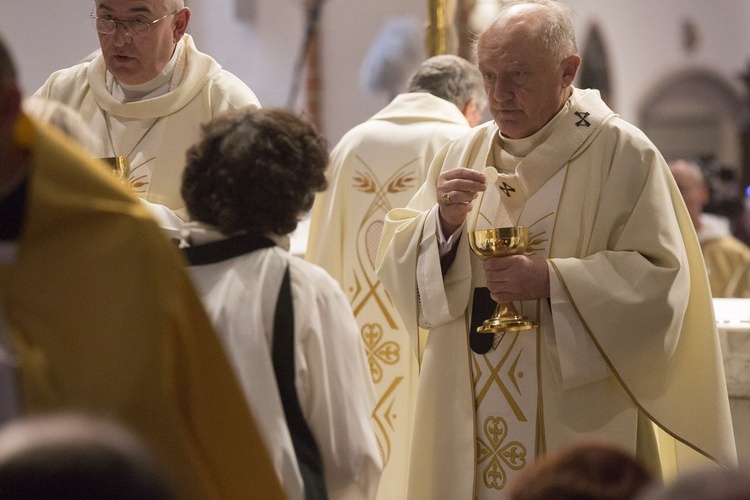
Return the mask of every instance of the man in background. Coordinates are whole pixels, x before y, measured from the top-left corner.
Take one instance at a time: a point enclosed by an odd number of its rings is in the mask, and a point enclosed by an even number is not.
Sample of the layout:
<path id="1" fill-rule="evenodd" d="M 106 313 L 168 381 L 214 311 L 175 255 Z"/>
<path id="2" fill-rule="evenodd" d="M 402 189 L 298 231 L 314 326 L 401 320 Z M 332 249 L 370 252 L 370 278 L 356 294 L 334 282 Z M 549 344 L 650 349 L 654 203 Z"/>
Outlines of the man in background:
<path id="1" fill-rule="evenodd" d="M 731 234 L 729 223 L 725 218 L 702 211 L 711 199 L 701 168 L 694 162 L 680 159 L 670 162 L 669 166 L 684 200 L 697 234 L 705 262 L 713 298 L 750 298 L 750 248 Z"/>
<path id="2" fill-rule="evenodd" d="M 199 125 L 226 110 L 260 106 L 256 96 L 242 81 L 222 68 L 215 60 L 197 49 L 191 36 L 186 33 L 191 15 L 183 0 L 103 0 L 96 3 L 91 15 L 92 24 L 98 35 L 102 53 L 91 60 L 53 73 L 36 94 L 63 102 L 78 110 L 99 137 L 103 147 L 95 155 L 129 164 L 129 172 L 122 173 L 135 194 L 148 202 L 164 227 L 177 229 L 185 215 L 179 189 L 185 161 L 185 150 L 199 139 Z"/>
<path id="3" fill-rule="evenodd" d="M 0 41 L 0 420 L 69 410 L 113 419 L 135 432 L 174 473 L 180 498 L 206 499 L 282 498 L 281 490 L 238 383 L 188 277 L 176 249 L 163 236 L 146 209 L 79 146 L 43 124 L 34 122 L 21 112 L 21 91 L 17 86 L 15 68 L 6 47 Z"/>
<path id="4" fill-rule="evenodd" d="M 345 290 L 357 320 L 366 350 L 378 399 L 373 418 L 385 465 L 378 496 L 383 499 L 405 498 L 409 450 L 418 371 L 417 344 L 411 346 L 399 317 L 375 274 L 375 259 L 385 214 L 391 209 L 405 206 L 424 180 L 431 161 L 445 143 L 466 132 L 480 121 L 486 104 L 481 76 L 473 64 L 457 56 L 443 54 L 424 61 L 411 77 L 407 92 L 397 96 L 382 110 L 344 135 L 331 154 L 327 173 L 329 189 L 317 195 L 311 212 L 310 229 L 306 258 L 327 270 Z"/>

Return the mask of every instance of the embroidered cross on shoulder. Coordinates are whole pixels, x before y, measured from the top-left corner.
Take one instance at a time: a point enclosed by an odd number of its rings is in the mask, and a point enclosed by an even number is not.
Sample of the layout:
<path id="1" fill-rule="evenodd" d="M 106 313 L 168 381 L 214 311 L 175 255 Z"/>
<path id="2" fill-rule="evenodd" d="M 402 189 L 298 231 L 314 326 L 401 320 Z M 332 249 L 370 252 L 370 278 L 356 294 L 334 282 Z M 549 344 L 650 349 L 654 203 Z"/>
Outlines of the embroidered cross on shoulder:
<path id="1" fill-rule="evenodd" d="M 584 112 L 576 111 L 574 114 L 581 119 L 577 123 L 576 121 L 576 126 L 579 127 L 583 126 L 587 127 L 591 126 L 591 123 L 585 119 L 591 114 L 588 112 Z"/>
<path id="2" fill-rule="evenodd" d="M 509 185 L 505 182 L 504 181 L 502 185 L 503 186 L 498 189 L 503 192 L 507 197 L 511 196 L 510 192 L 515 192 L 515 189 L 511 186 Z"/>

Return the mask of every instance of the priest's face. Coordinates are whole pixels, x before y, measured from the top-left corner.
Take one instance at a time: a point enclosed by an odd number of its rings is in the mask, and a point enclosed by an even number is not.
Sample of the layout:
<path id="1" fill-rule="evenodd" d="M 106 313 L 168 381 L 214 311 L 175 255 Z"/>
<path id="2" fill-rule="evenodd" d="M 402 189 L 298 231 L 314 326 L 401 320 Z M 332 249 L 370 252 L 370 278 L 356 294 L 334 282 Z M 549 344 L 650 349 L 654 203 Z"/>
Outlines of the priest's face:
<path id="1" fill-rule="evenodd" d="M 571 91 L 570 87 L 581 59 L 576 55 L 567 57 L 562 61 L 556 60 L 549 51 L 542 48 L 539 39 L 542 7 L 525 5 L 513 7 L 496 19 L 491 26 L 480 35 L 477 48 L 478 67 L 483 77 L 490 112 L 503 135 L 516 139 L 524 138 L 534 134 L 546 125 L 563 106 Z"/>
<path id="2" fill-rule="evenodd" d="M 163 69 L 172 56 L 176 45 L 186 31 L 190 15 L 189 9 L 180 8 L 181 3 L 173 0 L 101 0 L 95 4 L 94 15 L 101 19 L 115 20 L 115 29 L 110 33 L 98 33 L 102 51 L 107 68 L 117 80 L 125 84 L 136 85 L 145 83 L 156 77 Z M 140 24 L 141 29 L 137 30 L 138 22 L 149 25 Z"/>

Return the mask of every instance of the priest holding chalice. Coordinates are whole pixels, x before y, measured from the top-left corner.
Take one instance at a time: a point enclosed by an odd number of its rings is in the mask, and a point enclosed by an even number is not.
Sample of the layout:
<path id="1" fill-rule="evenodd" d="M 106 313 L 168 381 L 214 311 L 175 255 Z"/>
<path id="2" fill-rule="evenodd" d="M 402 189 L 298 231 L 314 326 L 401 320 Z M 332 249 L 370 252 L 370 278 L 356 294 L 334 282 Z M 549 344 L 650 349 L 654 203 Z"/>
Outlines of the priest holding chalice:
<path id="1" fill-rule="evenodd" d="M 515 476 L 540 457 L 591 435 L 628 450 L 657 476 L 668 480 L 696 467 L 735 467 L 737 462 L 724 375 L 707 277 L 690 219 L 662 155 L 642 132 L 613 113 L 595 90 L 572 87 L 580 63 L 569 7 L 550 0 L 510 2 L 478 38 L 477 57 L 493 119 L 449 143 L 434 160 L 425 183 L 406 208 L 392 210 L 386 217 L 378 258 L 378 274 L 418 347 L 418 325 L 430 331 L 421 359 L 420 379 L 409 476 L 409 498 L 502 499 Z"/>

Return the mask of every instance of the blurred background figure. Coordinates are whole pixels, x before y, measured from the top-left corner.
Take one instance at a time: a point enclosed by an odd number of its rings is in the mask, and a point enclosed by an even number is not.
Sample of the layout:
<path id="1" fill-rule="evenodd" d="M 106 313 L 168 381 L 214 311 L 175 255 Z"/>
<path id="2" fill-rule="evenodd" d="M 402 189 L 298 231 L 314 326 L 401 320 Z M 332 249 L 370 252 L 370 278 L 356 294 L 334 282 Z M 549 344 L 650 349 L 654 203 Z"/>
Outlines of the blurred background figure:
<path id="1" fill-rule="evenodd" d="M 81 414 L 63 414 L 15 420 L 0 429 L 0 498 L 12 500 L 169 500 L 177 498 L 172 488 L 170 474 L 134 434 L 112 421 L 85 416 Z"/>
<path id="2" fill-rule="evenodd" d="M 370 419 L 374 403 L 374 393 L 357 325 L 342 289 L 324 270 L 289 253 L 289 234 L 295 229 L 298 219 L 310 208 L 316 192 L 326 188 L 327 143 L 309 122 L 282 108 L 231 112 L 205 125 L 202 141 L 190 149 L 181 190 L 192 221 L 183 227 L 183 245 L 199 293 L 240 380 L 288 498 L 373 499 L 377 490 L 382 465 Z"/>
<path id="3" fill-rule="evenodd" d="M 669 166 L 684 200 L 699 239 L 707 270 L 712 294 L 716 298 L 750 298 L 750 247 L 732 235 L 728 219 L 704 211 L 704 207 L 709 204 L 710 198 L 709 192 L 703 172 L 697 163 L 681 159 L 670 162 Z"/>
<path id="4" fill-rule="evenodd" d="M 421 22 L 416 18 L 405 16 L 388 19 L 369 48 L 362 62 L 360 69 L 360 77 L 361 85 L 372 94 L 384 93 L 390 101 L 404 91 L 412 74 L 425 58 L 424 49 L 424 29 Z"/>
<path id="5" fill-rule="evenodd" d="M 707 469 L 709 470 L 698 470 L 678 478 L 671 483 L 666 485 L 655 484 L 649 487 L 636 500 L 750 500 L 750 472 L 743 470 Z"/>
<path id="6" fill-rule="evenodd" d="M 378 399 L 373 418 L 385 466 L 379 494 L 380 499 L 405 498 L 411 436 L 418 370 L 417 345 L 411 346 L 409 336 L 375 273 L 375 260 L 385 215 L 390 209 L 404 207 L 424 180 L 430 163 L 444 144 L 467 131 L 479 122 L 487 104 L 480 73 L 474 64 L 455 55 L 441 55 L 423 61 L 409 79 L 407 91 L 397 96 L 379 112 L 344 135 L 331 154 L 327 174 L 331 188 L 317 195 L 311 213 L 306 259 L 323 267 L 338 281 L 346 293 L 357 320 L 366 351 Z M 421 344 L 427 335 L 422 332 Z"/>
<path id="7" fill-rule="evenodd" d="M 628 452 L 614 445 L 601 441 L 581 441 L 551 454 L 541 457 L 510 483 L 507 500 L 628 500 L 633 498 L 653 480 L 651 473 Z"/>

